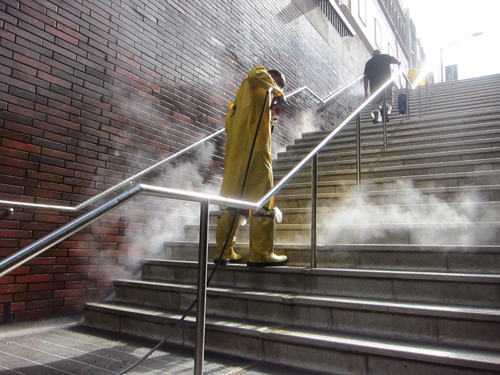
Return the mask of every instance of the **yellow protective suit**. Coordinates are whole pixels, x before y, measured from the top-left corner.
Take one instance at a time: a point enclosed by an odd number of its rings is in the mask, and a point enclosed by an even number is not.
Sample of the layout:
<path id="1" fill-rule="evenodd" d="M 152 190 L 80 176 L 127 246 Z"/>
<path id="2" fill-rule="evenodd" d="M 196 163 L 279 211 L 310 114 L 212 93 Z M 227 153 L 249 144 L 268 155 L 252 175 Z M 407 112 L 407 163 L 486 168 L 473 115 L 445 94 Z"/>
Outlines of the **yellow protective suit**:
<path id="1" fill-rule="evenodd" d="M 266 194 L 273 186 L 273 174 L 272 170 L 270 108 L 273 95 L 266 96 L 266 91 L 272 87 L 276 96 L 284 95 L 281 90 L 264 67 L 256 67 L 250 71 L 243 81 L 236 95 L 235 101 L 229 106 L 229 110 L 226 116 L 225 130 L 227 135 L 227 141 L 224 164 L 224 175 L 221 190 L 222 196 L 256 202 Z M 237 209 L 221 210 L 216 236 L 217 248 L 216 260 L 220 257 L 226 243 L 226 249 L 222 258 L 224 264 L 241 261 L 241 255 L 235 253 L 233 249 L 237 228 L 244 220 L 244 213 L 235 218 Z M 270 263 L 260 261 L 264 259 L 272 259 L 276 262 L 274 252 L 266 245 L 268 257 L 259 257 L 259 263 Z M 251 241 L 249 260 L 252 258 L 252 253 L 262 251 L 262 246 L 253 246 Z M 266 225 L 266 231 L 273 231 L 272 235 L 266 234 L 266 238 L 274 238 L 274 225 Z M 247 168 L 249 168 L 244 188 L 243 186 Z M 273 207 L 273 200 L 267 204 L 269 208 Z M 264 107 L 264 112 L 259 126 L 259 121 Z M 252 152 L 252 145 L 256 136 L 255 144 Z M 257 220 L 251 219 L 251 226 Z M 260 237 L 259 230 L 254 236 Z"/>
<path id="2" fill-rule="evenodd" d="M 271 149 L 270 106 L 272 97 L 268 96 L 267 103 L 264 102 L 266 95 L 266 90 L 273 86 L 277 95 L 283 94 L 264 67 L 256 67 L 250 71 L 238 90 L 235 102 L 230 105 L 226 118 L 225 129 L 227 136 L 227 141 L 224 164 L 225 171 L 220 194 L 224 196 L 256 202 L 273 187 L 273 180 Z M 253 151 L 252 158 L 244 191 L 241 195 L 245 175 L 252 145 L 259 122 L 262 109 L 265 104 L 266 106 Z"/>

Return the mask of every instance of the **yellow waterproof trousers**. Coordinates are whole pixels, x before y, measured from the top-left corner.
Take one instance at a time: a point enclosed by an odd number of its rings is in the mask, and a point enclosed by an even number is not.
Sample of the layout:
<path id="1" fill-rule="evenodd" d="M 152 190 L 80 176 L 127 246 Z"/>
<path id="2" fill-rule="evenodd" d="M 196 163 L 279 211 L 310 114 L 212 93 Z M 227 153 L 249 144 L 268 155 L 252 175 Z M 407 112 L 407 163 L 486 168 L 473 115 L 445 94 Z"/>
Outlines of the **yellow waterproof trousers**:
<path id="1" fill-rule="evenodd" d="M 275 224 L 275 209 L 265 209 L 258 211 L 251 216 L 250 223 L 250 251 L 247 266 L 254 267 L 276 266 L 288 263 L 288 258 L 284 255 L 275 255 L 274 250 Z"/>
<path id="2" fill-rule="evenodd" d="M 238 209 L 226 209 L 221 211 L 217 227 L 216 236 L 216 256 L 214 262 L 217 262 L 221 258 L 221 263 L 221 264 L 236 263 L 241 263 L 241 255 L 234 252 L 233 248 L 236 241 L 236 235 L 239 227 L 245 220 L 245 216 L 238 213 Z M 223 253 L 222 258 L 221 257 L 222 252 Z"/>

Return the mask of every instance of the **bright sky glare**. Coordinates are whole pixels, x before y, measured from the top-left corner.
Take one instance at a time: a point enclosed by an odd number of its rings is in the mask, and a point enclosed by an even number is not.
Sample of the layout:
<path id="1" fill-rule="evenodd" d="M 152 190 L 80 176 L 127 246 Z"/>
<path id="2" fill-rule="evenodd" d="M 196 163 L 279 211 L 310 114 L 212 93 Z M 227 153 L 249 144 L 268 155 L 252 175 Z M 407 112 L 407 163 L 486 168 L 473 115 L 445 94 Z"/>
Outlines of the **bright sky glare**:
<path id="1" fill-rule="evenodd" d="M 463 79 L 500 73 L 498 41 L 500 37 L 500 0 L 477 0 L 473 1 L 453 0 L 403 0 L 403 7 L 409 8 L 411 17 L 416 27 L 417 33 L 427 57 L 427 62 L 439 67 L 440 57 L 440 48 L 443 48 L 443 66 L 458 64 L 458 71 L 459 79 Z M 483 35 L 475 37 L 469 36 L 478 32 L 483 32 Z"/>

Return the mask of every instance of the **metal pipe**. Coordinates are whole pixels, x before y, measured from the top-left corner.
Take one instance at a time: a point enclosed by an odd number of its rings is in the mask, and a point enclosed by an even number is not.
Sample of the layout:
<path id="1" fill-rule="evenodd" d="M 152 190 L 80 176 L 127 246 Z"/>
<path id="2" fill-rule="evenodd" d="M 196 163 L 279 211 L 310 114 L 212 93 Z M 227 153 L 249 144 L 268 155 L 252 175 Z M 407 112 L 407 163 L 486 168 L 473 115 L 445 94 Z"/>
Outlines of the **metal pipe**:
<path id="1" fill-rule="evenodd" d="M 200 221 L 199 244 L 198 282 L 197 297 L 196 339 L 195 352 L 195 358 L 194 375 L 203 375 L 203 369 L 205 342 L 206 305 L 207 293 L 207 269 L 208 247 L 209 221 L 209 200 L 201 202 L 200 207 Z"/>
<path id="2" fill-rule="evenodd" d="M 429 86 L 427 78 L 426 80 L 426 107 L 430 106 L 429 105 Z"/>
<path id="3" fill-rule="evenodd" d="M 336 91 L 332 94 L 328 96 L 324 99 L 322 99 L 313 91 L 307 86 L 304 86 L 298 89 L 297 89 L 289 94 L 285 95 L 286 99 L 299 93 L 302 91 L 307 90 L 317 99 L 324 104 L 325 104 L 332 99 L 337 96 L 346 89 L 348 88 L 363 78 L 363 75 L 358 77 L 352 81 L 348 83 Z"/>
<path id="4" fill-rule="evenodd" d="M 53 232 L 27 246 L 0 262 L 0 277 L 48 249 L 99 218 L 108 212 L 124 203 L 139 193 L 143 192 L 149 195 L 188 200 L 200 202 L 206 200 L 210 201 L 214 204 L 229 206 L 249 210 L 255 210 L 261 207 L 309 160 L 341 130 L 389 84 L 393 82 L 393 78 L 384 84 L 374 95 L 362 104 L 335 129 L 296 166 L 278 182 L 279 183 L 259 201 L 255 203 L 204 194 L 183 191 L 172 189 L 140 184 L 93 210 L 70 222 Z M 107 191 L 91 199 L 93 201 L 112 190 L 108 189 Z M 203 141 L 203 140 L 194 144 L 181 152 L 185 152 Z M 29 204 L 33 206 L 47 208 L 47 205 Z M 133 177 L 114 187 L 121 186 L 130 181 Z M 17 202 L 0 201 L 0 204 L 9 203 L 17 204 Z M 216 135 L 224 130 L 220 130 L 204 140 Z M 150 171 L 162 162 L 146 169 Z M 69 210 L 73 211 L 82 206 L 83 204 Z M 134 177 L 145 174 L 145 170 Z M 67 209 L 63 205 L 59 207 Z M 88 204 L 90 200 L 84 203 Z"/>
<path id="5" fill-rule="evenodd" d="M 417 90 L 418 92 L 418 116 L 420 119 L 421 115 L 421 86 L 419 85 Z"/>
<path id="6" fill-rule="evenodd" d="M 196 192 L 192 192 L 156 186 L 140 184 L 136 186 L 141 187 L 141 192 L 150 196 L 156 196 L 160 197 L 178 199 L 196 202 L 202 202 L 207 200 L 211 202 L 211 204 L 229 206 L 246 210 L 255 210 L 262 207 L 256 203 L 219 196 Z"/>
<path id="7" fill-rule="evenodd" d="M 409 120 L 410 114 L 410 107 L 409 92 L 409 88 L 408 81 L 406 81 L 406 119 Z"/>
<path id="8" fill-rule="evenodd" d="M 323 100 L 323 104 L 325 104 L 335 97 L 337 96 L 346 89 L 356 83 L 364 77 L 364 75 L 361 75 L 361 76 L 357 78 L 351 82 L 347 84 L 329 96 Z"/>
<path id="9" fill-rule="evenodd" d="M 360 192 L 361 176 L 361 144 L 360 146 L 361 140 L 361 130 L 360 128 L 361 120 L 359 112 L 356 118 L 356 171 L 357 189 L 358 193 Z"/>
<path id="10" fill-rule="evenodd" d="M 56 210 L 68 212 L 73 212 L 78 211 L 116 191 L 127 185 L 131 184 L 141 177 L 147 174 L 162 165 L 174 159 L 191 150 L 201 144 L 209 140 L 222 133 L 226 129 L 220 129 L 220 130 L 207 137 L 200 140 L 180 151 L 155 164 L 132 176 L 118 184 L 104 191 L 82 203 L 74 207 L 64 206 L 60 206 L 40 204 L 20 202 L 0 200 L 0 205 L 4 205 L 12 207 L 32 208 Z"/>
<path id="11" fill-rule="evenodd" d="M 311 268 L 317 268 L 317 219 L 318 179 L 318 156 L 319 155 L 315 154 L 312 159 L 311 172 L 311 183 L 312 187 L 311 192 L 311 251 Z"/>
<path id="12" fill-rule="evenodd" d="M 383 104 L 382 108 L 383 128 L 383 141 L 384 149 L 387 149 L 387 100 L 386 102 L 387 86 L 383 93 Z"/>

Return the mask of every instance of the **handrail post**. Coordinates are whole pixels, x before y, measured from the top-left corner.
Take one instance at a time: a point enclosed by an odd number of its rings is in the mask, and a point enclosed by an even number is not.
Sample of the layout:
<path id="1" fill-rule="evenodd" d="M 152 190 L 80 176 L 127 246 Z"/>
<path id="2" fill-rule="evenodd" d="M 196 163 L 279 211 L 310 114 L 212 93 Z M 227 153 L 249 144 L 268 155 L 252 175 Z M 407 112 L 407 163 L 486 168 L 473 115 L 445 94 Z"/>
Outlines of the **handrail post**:
<path id="1" fill-rule="evenodd" d="M 201 201 L 200 218 L 199 251 L 198 277 L 197 306 L 196 331 L 195 362 L 194 371 L 194 375 L 203 375 L 204 350 L 205 344 L 205 332 L 206 310 L 207 276 L 208 241 L 209 205 L 209 200 Z"/>
<path id="2" fill-rule="evenodd" d="M 384 149 L 387 149 L 387 106 L 386 99 L 387 87 L 385 87 L 383 93 L 383 104 L 382 108 L 383 128 L 383 137 Z"/>
<path id="3" fill-rule="evenodd" d="M 421 115 L 421 87 L 422 86 L 418 85 L 418 90 L 417 88 L 418 94 L 418 116 L 420 119 Z"/>
<path id="4" fill-rule="evenodd" d="M 361 176 L 361 148 L 360 144 L 361 138 L 361 133 L 360 129 L 361 119 L 359 112 L 356 117 L 356 171 L 357 189 L 358 193 L 360 192 Z"/>
<path id="5" fill-rule="evenodd" d="M 406 119 L 409 120 L 410 114 L 410 107 L 409 92 L 409 88 L 408 81 L 406 81 Z"/>
<path id="6" fill-rule="evenodd" d="M 317 153 L 312 157 L 311 164 L 311 183 L 312 187 L 311 196 L 311 249 L 312 253 L 311 256 L 311 268 L 317 268 L 317 207 L 318 185 L 318 155 Z"/>
<path id="7" fill-rule="evenodd" d="M 427 77 L 426 78 L 426 107 L 430 106 L 429 105 L 429 83 Z"/>

